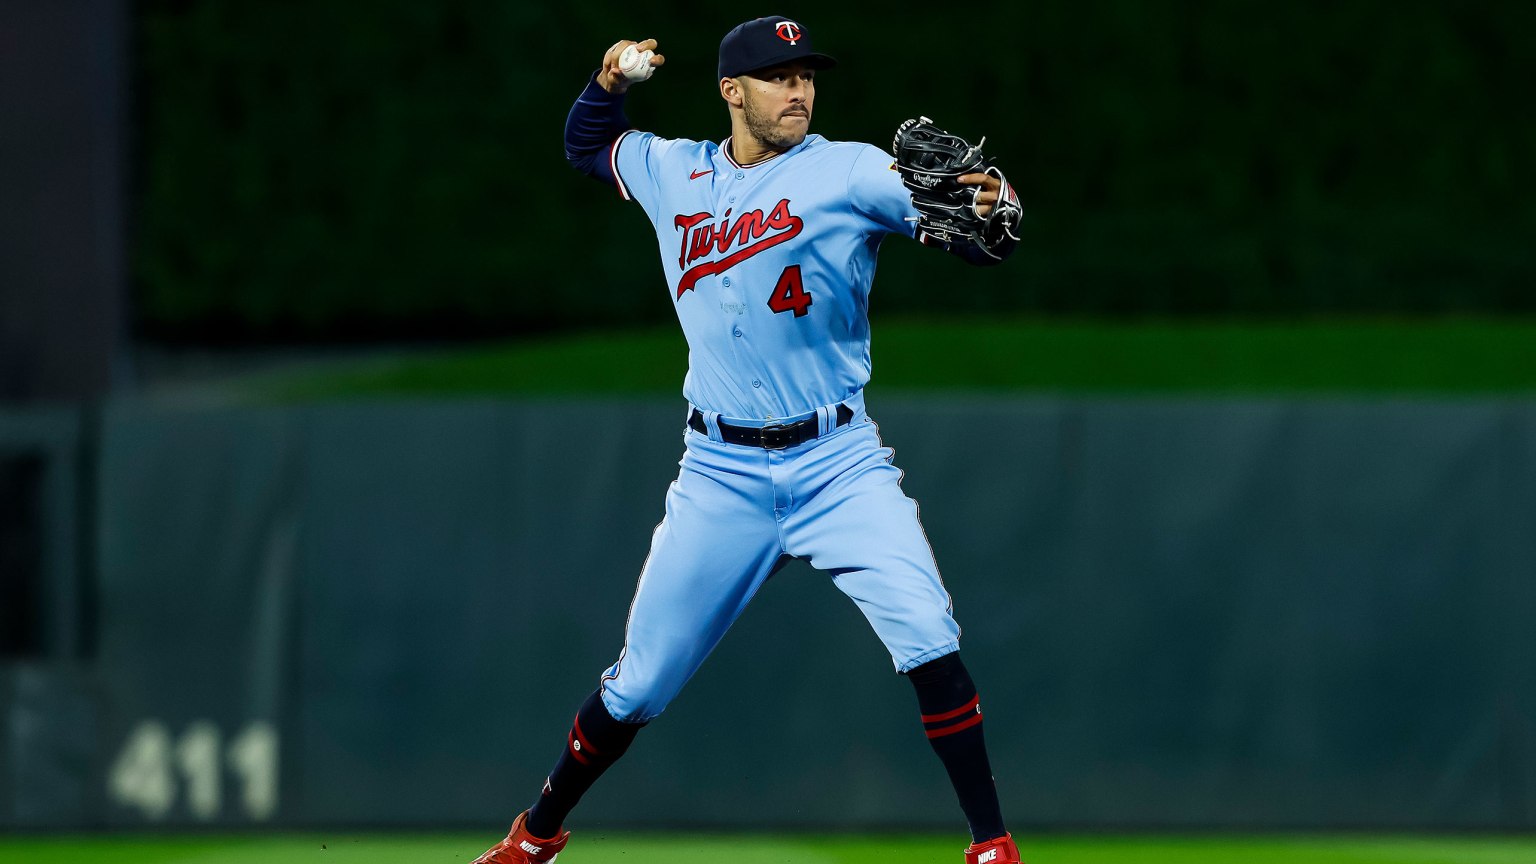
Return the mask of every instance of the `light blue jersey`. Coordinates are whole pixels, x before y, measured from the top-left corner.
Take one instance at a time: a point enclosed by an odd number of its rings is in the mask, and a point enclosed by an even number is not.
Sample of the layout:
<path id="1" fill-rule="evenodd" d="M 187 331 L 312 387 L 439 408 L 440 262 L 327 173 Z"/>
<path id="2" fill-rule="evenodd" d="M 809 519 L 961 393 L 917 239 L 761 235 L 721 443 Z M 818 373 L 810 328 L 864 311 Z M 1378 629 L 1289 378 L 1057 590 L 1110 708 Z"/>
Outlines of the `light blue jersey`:
<path id="1" fill-rule="evenodd" d="M 726 144 L 664 138 L 631 130 L 612 145 L 612 169 L 621 194 L 640 203 L 654 226 L 670 296 L 691 351 L 683 395 L 696 406 L 732 419 L 765 420 L 796 418 L 857 396 L 871 377 L 868 301 L 880 242 L 888 234 L 914 235 L 916 212 L 889 155 L 868 144 L 833 142 L 813 134 L 788 151 L 747 167 L 735 163 Z"/>

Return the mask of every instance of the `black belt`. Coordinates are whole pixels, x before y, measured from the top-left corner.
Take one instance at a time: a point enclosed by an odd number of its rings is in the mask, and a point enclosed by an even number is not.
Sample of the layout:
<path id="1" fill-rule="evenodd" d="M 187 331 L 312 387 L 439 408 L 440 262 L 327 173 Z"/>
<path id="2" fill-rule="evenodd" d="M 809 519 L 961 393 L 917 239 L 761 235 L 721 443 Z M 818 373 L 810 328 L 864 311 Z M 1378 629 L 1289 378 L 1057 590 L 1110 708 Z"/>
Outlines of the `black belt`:
<path id="1" fill-rule="evenodd" d="M 762 427 L 745 427 L 730 425 L 723 422 L 718 423 L 722 440 L 728 443 L 772 450 L 785 449 L 818 438 L 819 417 L 811 417 L 797 422 L 786 424 L 772 424 Z M 689 413 L 687 425 L 696 432 L 707 435 L 708 431 L 702 415 L 696 408 Z M 853 418 L 854 412 L 844 404 L 837 404 L 835 428 L 847 425 Z"/>

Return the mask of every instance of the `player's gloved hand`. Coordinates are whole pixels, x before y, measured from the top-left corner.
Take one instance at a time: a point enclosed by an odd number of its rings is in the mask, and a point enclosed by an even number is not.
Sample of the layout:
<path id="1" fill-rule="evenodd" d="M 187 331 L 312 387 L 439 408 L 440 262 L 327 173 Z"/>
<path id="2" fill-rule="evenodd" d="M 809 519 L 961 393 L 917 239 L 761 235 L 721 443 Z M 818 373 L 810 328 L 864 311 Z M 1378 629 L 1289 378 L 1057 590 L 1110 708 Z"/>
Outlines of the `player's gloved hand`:
<path id="1" fill-rule="evenodd" d="M 951 247 L 964 243 L 975 247 L 999 261 L 1018 240 L 1017 228 L 1023 209 L 1004 175 L 982 155 L 982 145 L 970 145 L 966 140 L 936 127 L 928 117 L 922 117 L 901 123 L 892 142 L 897 169 L 911 193 L 914 207 L 918 210 L 919 239 Z"/>
<path id="2" fill-rule="evenodd" d="M 618 94 L 625 92 L 633 82 L 648 79 L 655 68 L 664 64 L 666 58 L 655 52 L 658 44 L 656 39 L 648 39 L 638 42 L 621 39 L 606 51 L 597 78 L 598 83 L 610 93 Z M 634 51 L 626 54 L 626 50 L 632 46 Z"/>

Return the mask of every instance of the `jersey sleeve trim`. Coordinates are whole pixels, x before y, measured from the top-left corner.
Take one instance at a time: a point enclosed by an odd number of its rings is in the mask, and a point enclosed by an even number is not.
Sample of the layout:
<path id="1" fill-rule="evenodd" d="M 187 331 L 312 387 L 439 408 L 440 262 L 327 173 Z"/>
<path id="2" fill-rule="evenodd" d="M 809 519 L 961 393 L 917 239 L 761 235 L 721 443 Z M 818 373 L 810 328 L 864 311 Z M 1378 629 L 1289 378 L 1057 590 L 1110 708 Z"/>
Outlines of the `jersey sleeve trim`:
<path id="1" fill-rule="evenodd" d="M 627 130 L 618 137 L 609 148 L 609 160 L 616 187 L 623 200 L 633 200 L 628 188 L 620 174 L 617 159 L 618 148 L 625 138 L 636 130 Z"/>

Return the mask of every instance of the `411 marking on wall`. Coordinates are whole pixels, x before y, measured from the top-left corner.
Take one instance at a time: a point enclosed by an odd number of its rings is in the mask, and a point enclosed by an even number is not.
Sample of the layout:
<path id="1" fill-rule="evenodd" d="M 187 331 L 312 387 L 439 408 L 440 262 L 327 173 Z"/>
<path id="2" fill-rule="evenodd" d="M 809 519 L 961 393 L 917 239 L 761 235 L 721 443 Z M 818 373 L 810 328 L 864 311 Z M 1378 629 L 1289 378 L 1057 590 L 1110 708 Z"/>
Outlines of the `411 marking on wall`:
<path id="1" fill-rule="evenodd" d="M 224 769 L 227 765 L 236 785 L 238 814 L 257 822 L 269 820 L 277 810 L 279 741 L 276 726 L 265 720 L 252 721 L 225 744 L 220 728 L 209 720 L 190 722 L 177 739 L 165 723 L 149 718 L 134 726 L 108 772 L 107 789 L 111 802 L 140 812 L 152 822 L 165 819 L 177 802 L 179 790 L 183 790 L 188 812 L 199 821 L 212 821 L 224 814 Z"/>

